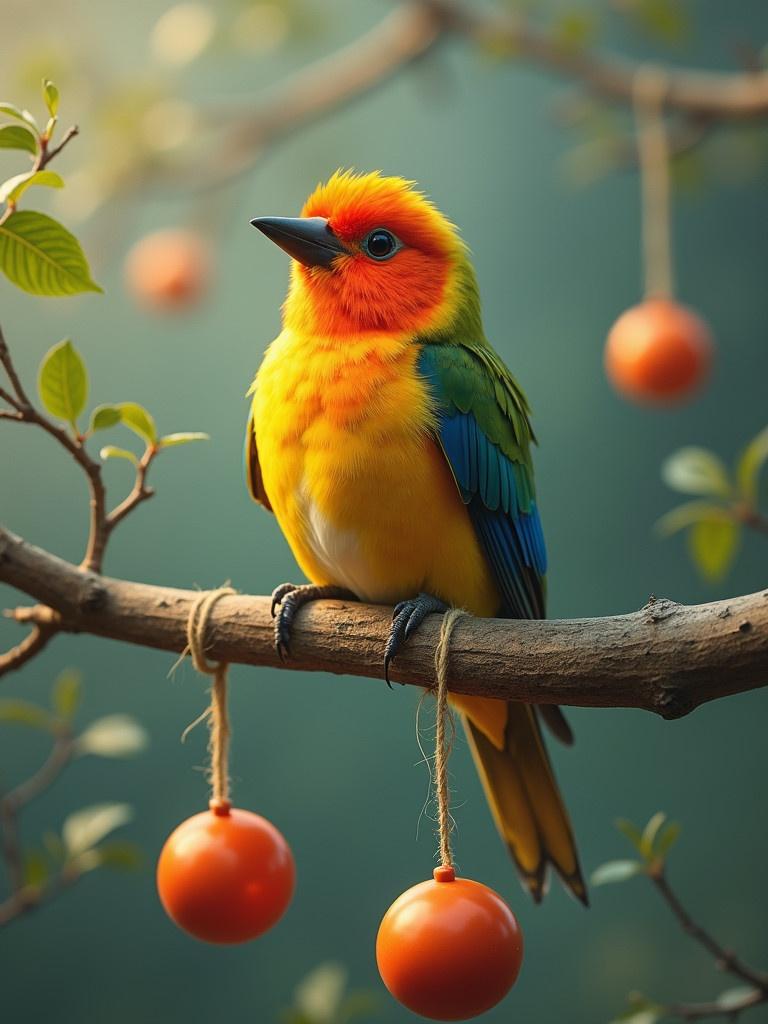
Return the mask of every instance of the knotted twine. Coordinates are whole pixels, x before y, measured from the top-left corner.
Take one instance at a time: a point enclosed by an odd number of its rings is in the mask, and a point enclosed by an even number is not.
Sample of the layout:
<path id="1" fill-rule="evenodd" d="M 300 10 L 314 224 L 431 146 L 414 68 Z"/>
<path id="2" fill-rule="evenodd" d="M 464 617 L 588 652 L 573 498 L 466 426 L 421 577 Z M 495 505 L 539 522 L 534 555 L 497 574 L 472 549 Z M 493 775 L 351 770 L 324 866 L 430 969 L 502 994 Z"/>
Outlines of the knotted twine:
<path id="1" fill-rule="evenodd" d="M 448 674 L 451 637 L 459 620 L 467 616 L 466 612 L 459 608 L 451 608 L 443 615 L 439 640 L 435 650 L 434 660 L 436 677 L 436 713 L 434 777 L 438 811 L 438 828 L 441 866 L 445 868 L 453 868 L 453 855 L 451 845 L 451 835 L 453 824 L 450 814 L 450 798 L 447 767 L 455 733 L 455 725 L 448 701 Z"/>
<path id="2" fill-rule="evenodd" d="M 185 730 L 184 737 L 200 720 L 207 719 L 209 731 L 210 780 L 212 789 L 211 809 L 220 813 L 227 813 L 230 807 L 230 786 L 228 766 L 229 744 L 231 731 L 227 705 L 228 672 L 229 664 L 225 662 L 210 662 L 205 654 L 206 632 L 212 610 L 220 598 L 237 593 L 227 585 L 214 590 L 202 593 L 190 609 L 187 625 L 187 641 L 194 668 L 200 673 L 213 677 L 210 705 L 197 720 Z"/>

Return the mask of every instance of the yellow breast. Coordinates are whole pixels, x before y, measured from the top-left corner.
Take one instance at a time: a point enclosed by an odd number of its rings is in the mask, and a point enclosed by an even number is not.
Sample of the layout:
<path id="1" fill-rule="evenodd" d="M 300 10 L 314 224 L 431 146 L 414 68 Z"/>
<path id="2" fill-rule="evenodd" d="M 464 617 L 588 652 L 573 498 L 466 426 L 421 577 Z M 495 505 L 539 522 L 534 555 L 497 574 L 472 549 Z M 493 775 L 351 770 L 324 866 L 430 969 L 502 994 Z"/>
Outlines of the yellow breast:
<path id="1" fill-rule="evenodd" d="M 303 337 L 286 330 L 270 346 L 256 380 L 252 407 L 264 487 L 280 525 L 302 570 L 312 582 L 345 585 L 365 601 L 389 603 L 426 591 L 480 615 L 494 614 L 499 605 L 499 597 L 447 462 L 433 439 L 434 420 L 429 393 L 415 366 L 419 349 L 404 337 L 370 336 L 357 340 Z"/>

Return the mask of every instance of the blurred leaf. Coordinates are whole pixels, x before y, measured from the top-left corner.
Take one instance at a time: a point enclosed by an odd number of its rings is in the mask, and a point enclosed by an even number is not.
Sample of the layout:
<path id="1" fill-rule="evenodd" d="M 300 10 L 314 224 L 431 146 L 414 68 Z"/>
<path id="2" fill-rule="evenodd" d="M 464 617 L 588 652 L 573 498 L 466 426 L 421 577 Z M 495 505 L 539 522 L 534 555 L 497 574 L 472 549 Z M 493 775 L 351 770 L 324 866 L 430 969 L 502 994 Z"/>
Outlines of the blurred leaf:
<path id="1" fill-rule="evenodd" d="M 23 877 L 25 885 L 35 888 L 40 888 L 45 885 L 49 877 L 49 869 L 46 861 L 43 855 L 38 851 L 33 849 L 25 852 L 23 863 Z"/>
<path id="2" fill-rule="evenodd" d="M 716 519 L 728 522 L 732 522 L 732 515 L 725 507 L 702 501 L 693 501 L 676 507 L 658 519 L 655 525 L 655 530 L 663 536 L 667 537 L 680 530 L 703 520 L 711 520 Z"/>
<path id="3" fill-rule="evenodd" d="M 0 127 L 0 148 L 22 150 L 34 155 L 37 153 L 37 142 L 32 132 L 22 125 L 6 125 Z"/>
<path id="4" fill-rule="evenodd" d="M 701 447 L 689 446 L 680 449 L 672 454 L 662 463 L 661 472 L 662 478 L 669 487 L 683 493 L 705 496 L 732 497 L 733 489 L 726 467 L 720 458 L 710 451 Z"/>
<path id="5" fill-rule="evenodd" d="M 591 885 L 597 886 L 625 881 L 643 872 L 643 866 L 640 862 L 632 860 L 616 860 L 600 865 L 591 875 Z"/>
<path id="6" fill-rule="evenodd" d="M 44 79 L 42 84 L 43 98 L 49 113 L 52 118 L 56 117 L 59 104 L 59 92 L 54 83 L 49 80 Z"/>
<path id="7" fill-rule="evenodd" d="M 52 698 L 53 707 L 59 717 L 65 720 L 71 720 L 80 702 L 82 687 L 82 678 L 80 674 L 72 669 L 61 673 L 55 681 Z"/>
<path id="8" fill-rule="evenodd" d="M 133 452 L 113 445 L 109 445 L 101 448 L 100 453 L 101 460 L 106 460 L 110 458 L 117 458 L 126 459 L 136 466 L 138 465 L 138 459 Z"/>
<path id="9" fill-rule="evenodd" d="M 690 32 L 690 22 L 686 11 L 681 0 L 624 0 L 621 6 L 632 15 L 641 27 L 650 35 L 664 42 L 673 44 L 682 41 Z"/>
<path id="10" fill-rule="evenodd" d="M 642 844 L 642 834 L 638 827 L 632 822 L 627 819 L 620 818 L 615 820 L 615 826 L 632 844 L 639 852 Z"/>
<path id="11" fill-rule="evenodd" d="M 351 993 L 343 999 L 338 1012 L 338 1024 L 349 1024 L 359 1018 L 366 1017 L 378 1010 L 379 1001 L 375 993 L 367 991 L 356 991 Z"/>
<path id="12" fill-rule="evenodd" d="M 716 1003 L 726 1011 L 731 1011 L 737 1009 L 745 1000 L 758 995 L 758 990 L 752 987 L 746 986 L 739 986 L 724 991 L 717 996 Z"/>
<path id="13" fill-rule="evenodd" d="M 23 111 L 13 104 L 5 102 L 0 102 L 0 114 L 20 120 L 26 120 Z"/>
<path id="14" fill-rule="evenodd" d="M 115 803 L 102 803 L 85 808 L 70 815 L 64 822 L 62 833 L 65 847 L 70 857 L 75 857 L 89 851 L 110 833 L 130 821 L 134 815 L 130 805 Z"/>
<path id="15" fill-rule="evenodd" d="M 77 866 L 82 873 L 102 867 L 120 871 L 136 871 L 142 866 L 143 858 L 141 849 L 135 844 L 128 842 L 110 842 L 85 851 L 77 857 Z"/>
<path id="16" fill-rule="evenodd" d="M 115 405 L 103 404 L 94 408 L 91 413 L 88 429 L 88 434 L 101 430 L 107 429 L 121 422 L 122 416 L 120 411 Z"/>
<path id="17" fill-rule="evenodd" d="M 64 187 L 64 182 L 60 175 L 53 171 L 47 170 L 31 171 L 19 174 L 5 181 L 0 187 L 0 202 L 17 203 L 19 199 L 30 186 L 44 186 L 58 189 Z"/>
<path id="18" fill-rule="evenodd" d="M 669 851 L 679 838 L 682 830 L 681 825 L 677 822 L 672 821 L 666 824 L 663 829 L 659 832 L 654 848 L 654 855 L 661 859 L 665 858 Z"/>
<path id="19" fill-rule="evenodd" d="M 48 731 L 52 728 L 53 722 L 48 711 L 29 702 L 13 698 L 0 699 L 0 722 L 19 724 Z"/>
<path id="20" fill-rule="evenodd" d="M 597 22 L 593 12 L 583 11 L 569 11 L 560 16 L 553 26 L 552 33 L 554 41 L 560 49 L 571 52 L 584 49 L 593 42 L 596 34 Z"/>
<path id="21" fill-rule="evenodd" d="M 123 402 L 115 407 L 120 411 L 122 423 L 143 439 L 148 445 L 154 445 L 157 441 L 157 429 L 153 418 L 146 409 L 136 402 Z"/>
<path id="22" fill-rule="evenodd" d="M 0 226 L 0 268 L 15 285 L 32 294 L 51 296 L 69 295 L 87 291 L 102 292 L 101 288 L 91 279 L 88 263 L 77 239 L 53 218 L 36 211 L 22 210 L 13 212 Z"/>
<path id="23" fill-rule="evenodd" d="M 347 982 L 347 972 L 343 966 L 337 963 L 330 962 L 320 965 L 309 973 L 298 985 L 295 992 L 295 1008 L 315 1024 L 334 1024 L 334 1020 L 337 1016 Z"/>
<path id="24" fill-rule="evenodd" d="M 159 446 L 163 448 L 176 446 L 196 441 L 210 440 L 209 434 L 199 432 L 183 432 L 181 433 L 174 433 L 161 437 L 159 441 Z"/>
<path id="25" fill-rule="evenodd" d="M 145 748 L 148 740 L 146 732 L 137 720 L 126 714 L 113 714 L 98 719 L 89 725 L 77 739 L 76 744 L 77 753 L 81 755 L 90 754 L 106 757 L 123 757 L 135 755 Z"/>
<path id="26" fill-rule="evenodd" d="M 746 446 L 739 459 L 736 470 L 737 481 L 740 492 L 744 499 L 752 506 L 756 503 L 758 491 L 758 483 L 760 471 L 768 456 L 768 427 L 766 427 Z"/>
<path id="27" fill-rule="evenodd" d="M 43 843 L 50 858 L 55 862 L 62 862 L 66 856 L 66 851 L 61 837 L 56 833 L 52 831 L 47 831 L 43 836 Z"/>
<path id="28" fill-rule="evenodd" d="M 43 359 L 39 370 L 38 388 L 41 400 L 46 410 L 54 416 L 75 426 L 77 418 L 84 409 L 88 393 L 88 378 L 84 363 L 68 338 L 50 349 Z"/>
<path id="29" fill-rule="evenodd" d="M 713 517 L 700 520 L 691 527 L 689 534 L 689 545 L 692 558 L 704 577 L 713 582 L 717 582 L 725 576 L 735 556 L 741 531 L 740 525 L 732 520 Z"/>
<path id="30" fill-rule="evenodd" d="M 648 1007 L 650 1008 L 640 1010 L 632 1009 L 613 1019 L 612 1024 L 654 1024 L 662 1018 L 663 1014 L 660 1008 Z"/>
<path id="31" fill-rule="evenodd" d="M 665 812 L 658 812 L 653 815 L 644 828 L 641 839 L 640 852 L 644 859 L 650 860 L 652 856 L 654 844 L 657 836 L 660 829 L 667 819 Z"/>

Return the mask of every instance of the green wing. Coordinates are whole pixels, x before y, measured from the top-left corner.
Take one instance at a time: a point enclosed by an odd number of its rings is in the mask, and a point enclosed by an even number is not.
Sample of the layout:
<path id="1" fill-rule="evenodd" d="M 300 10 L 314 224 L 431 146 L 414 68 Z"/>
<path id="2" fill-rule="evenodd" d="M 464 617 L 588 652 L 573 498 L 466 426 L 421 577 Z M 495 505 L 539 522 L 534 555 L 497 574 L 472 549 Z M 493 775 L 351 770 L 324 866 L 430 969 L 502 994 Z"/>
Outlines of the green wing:
<path id="1" fill-rule="evenodd" d="M 519 386 L 496 353 L 485 343 L 451 343 L 429 342 L 423 345 L 418 368 L 432 390 L 438 419 L 437 435 L 503 597 L 502 615 L 521 618 L 539 618 L 545 615 L 546 550 L 535 495 L 530 445 L 534 439 L 527 402 Z"/>

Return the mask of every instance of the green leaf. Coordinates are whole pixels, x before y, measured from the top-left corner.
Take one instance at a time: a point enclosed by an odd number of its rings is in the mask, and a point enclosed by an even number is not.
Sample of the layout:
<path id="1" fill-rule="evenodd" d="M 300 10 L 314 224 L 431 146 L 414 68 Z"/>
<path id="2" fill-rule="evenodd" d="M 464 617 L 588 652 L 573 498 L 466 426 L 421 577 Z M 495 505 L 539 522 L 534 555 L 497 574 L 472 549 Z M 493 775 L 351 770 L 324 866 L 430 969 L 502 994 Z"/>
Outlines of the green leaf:
<path id="1" fill-rule="evenodd" d="M 726 468 L 721 459 L 709 450 L 700 447 L 689 446 L 680 449 L 668 457 L 663 463 L 661 469 L 662 480 L 673 489 L 684 493 L 705 496 L 714 496 L 729 498 L 733 496 L 733 487 Z"/>
<path id="2" fill-rule="evenodd" d="M 47 862 L 41 852 L 33 849 L 25 852 L 23 863 L 23 879 L 25 885 L 36 889 L 42 888 L 46 883 L 49 877 L 49 870 Z"/>
<path id="3" fill-rule="evenodd" d="M 614 1019 L 610 1024 L 655 1024 L 663 1017 L 663 1013 L 660 1009 L 650 1008 L 638 1010 L 632 1009 Z"/>
<path id="4" fill-rule="evenodd" d="M 37 154 L 37 143 L 34 135 L 24 125 L 5 125 L 0 127 L 0 148 L 12 149 L 25 151 L 33 155 Z"/>
<path id="5" fill-rule="evenodd" d="M 66 851 L 61 837 L 55 831 L 46 831 L 43 836 L 43 843 L 50 859 L 57 863 L 63 862 L 66 858 Z"/>
<path id="6" fill-rule="evenodd" d="M 103 404 L 94 408 L 91 414 L 88 429 L 89 434 L 102 430 L 110 428 L 121 422 L 122 416 L 119 408 L 113 405 Z"/>
<path id="7" fill-rule="evenodd" d="M 621 882 L 633 877 L 643 872 L 643 866 L 640 862 L 632 860 L 618 860 L 604 863 L 594 871 L 591 877 L 592 886 Z"/>
<path id="8" fill-rule="evenodd" d="M 758 995 L 758 990 L 749 986 L 738 986 L 730 989 L 726 990 L 719 994 L 716 1000 L 717 1004 L 726 1011 L 736 1010 L 747 1000 Z"/>
<path id="9" fill-rule="evenodd" d="M 65 820 L 62 831 L 65 848 L 70 857 L 76 857 L 90 850 L 109 834 L 132 819 L 133 811 L 129 805 L 116 803 L 104 803 L 90 806 L 72 814 Z"/>
<path id="10" fill-rule="evenodd" d="M 16 286 L 34 295 L 60 296 L 89 291 L 102 292 L 101 288 L 91 279 L 88 263 L 77 239 L 59 223 L 49 216 L 36 211 L 23 210 L 12 213 L 0 226 L 0 268 Z"/>
<path id="11" fill-rule="evenodd" d="M 761 468 L 768 457 L 768 427 L 766 427 L 747 445 L 740 457 L 736 469 L 736 474 L 739 490 L 743 498 L 752 506 L 756 503 L 758 491 L 758 481 Z"/>
<path id="12" fill-rule="evenodd" d="M 654 846 L 654 855 L 658 858 L 664 859 L 669 851 L 679 838 L 682 830 L 681 825 L 677 822 L 672 821 L 666 824 L 659 833 Z"/>
<path id="13" fill-rule="evenodd" d="M 80 674 L 72 669 L 61 673 L 55 682 L 52 697 L 53 707 L 59 717 L 67 721 L 72 719 L 80 702 L 82 687 L 82 678 Z"/>
<path id="14" fill-rule="evenodd" d="M 44 78 L 42 85 L 43 98 L 51 118 L 55 118 L 58 110 L 59 102 L 59 92 L 54 83 Z"/>
<path id="15" fill-rule="evenodd" d="M 183 432 L 179 433 L 174 433 L 161 437 L 158 445 L 162 448 L 167 448 L 197 441 L 210 440 L 209 434 L 200 432 Z"/>
<path id="16" fill-rule="evenodd" d="M 615 820 L 615 826 L 632 844 L 639 852 L 641 847 L 642 839 L 642 834 L 638 827 L 632 822 L 627 819 L 620 818 Z"/>
<path id="17" fill-rule="evenodd" d="M 727 522 L 732 522 L 732 515 L 725 507 L 702 501 L 692 501 L 676 507 L 657 520 L 653 529 L 662 536 L 667 537 L 680 530 L 691 526 L 703 520 L 721 520 Z"/>
<path id="18" fill-rule="evenodd" d="M 47 170 L 35 171 L 31 171 L 17 175 L 5 181 L 0 187 L 0 202 L 9 202 L 15 204 L 28 188 L 35 185 L 61 189 L 65 184 L 60 175 L 53 171 Z"/>
<path id="19" fill-rule="evenodd" d="M 110 458 L 118 458 L 125 459 L 131 462 L 134 466 L 138 466 L 138 459 L 134 453 L 126 449 L 111 445 L 101 447 L 100 454 L 101 459 L 105 461 Z"/>
<path id="20" fill-rule="evenodd" d="M 146 747 L 148 740 L 146 731 L 133 717 L 126 714 L 113 714 L 101 718 L 90 724 L 76 740 L 76 752 L 81 755 L 90 754 L 106 757 L 122 757 L 131 756 L 138 753 Z"/>
<path id="21" fill-rule="evenodd" d="M 53 725 L 53 721 L 48 711 L 29 702 L 13 698 L 0 699 L 0 722 L 19 724 L 43 730 L 50 731 Z"/>
<path id="22" fill-rule="evenodd" d="M 141 849 L 134 844 L 127 842 L 112 842 L 83 851 L 74 858 L 77 868 L 83 873 L 103 867 L 124 871 L 133 871 L 141 867 L 143 860 Z"/>
<path id="23" fill-rule="evenodd" d="M 308 1019 L 321 1024 L 331 1024 L 337 1018 L 339 1008 L 347 983 L 347 971 L 341 964 L 330 962 L 320 965 L 309 973 L 297 986 L 294 999 L 296 1009 Z"/>
<path id="24" fill-rule="evenodd" d="M 654 844 L 659 831 L 667 819 L 665 812 L 658 812 L 651 817 L 643 831 L 640 848 L 640 852 L 646 861 L 652 858 Z"/>
<path id="25" fill-rule="evenodd" d="M 682 41 L 688 34 L 690 30 L 690 24 L 687 13 L 682 5 L 681 0 L 635 0 L 629 7 L 634 9 L 641 24 L 651 35 L 667 43 L 673 44 Z"/>
<path id="26" fill-rule="evenodd" d="M 553 37 L 559 48 L 568 52 L 573 52 L 585 49 L 594 39 L 596 31 L 596 21 L 594 16 L 591 12 L 583 11 L 571 11 L 563 14 L 553 27 Z"/>
<path id="27" fill-rule="evenodd" d="M 42 361 L 39 373 L 38 387 L 41 400 L 47 411 L 56 418 L 66 421 L 74 426 L 86 403 L 88 392 L 88 377 L 84 362 L 68 338 L 50 349 Z"/>
<path id="28" fill-rule="evenodd" d="M 154 445 L 157 441 L 157 429 L 153 418 L 146 409 L 137 403 L 131 402 L 124 402 L 115 406 L 120 410 L 122 423 L 143 439 L 148 445 Z"/>
<path id="29" fill-rule="evenodd" d="M 740 526 L 732 520 L 714 517 L 707 519 L 703 519 L 693 525 L 689 533 L 689 545 L 692 558 L 704 577 L 712 582 L 717 582 L 725 576 L 736 554 L 741 531 Z"/>
<path id="30" fill-rule="evenodd" d="M 0 102 L 0 114 L 20 120 L 26 120 L 24 112 L 13 104 L 5 102 Z"/>

